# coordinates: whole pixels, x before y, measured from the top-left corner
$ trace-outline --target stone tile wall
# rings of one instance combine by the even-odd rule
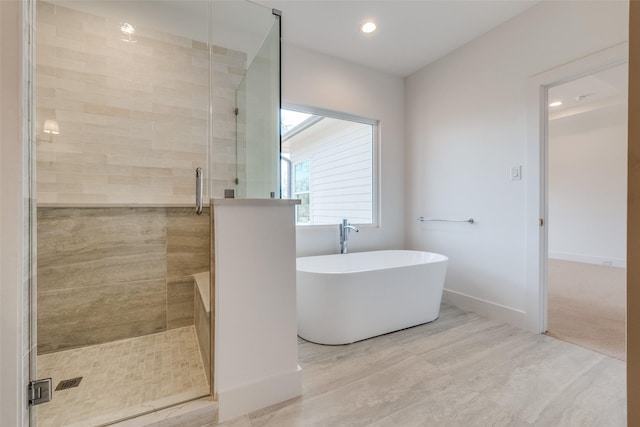
[[[194,169],[199,166],[208,171],[212,186],[211,192],[204,192],[212,197],[223,197],[223,188],[234,188],[236,175],[235,130],[235,91],[245,72],[247,54],[213,46],[210,53],[206,42],[192,40],[148,28],[137,27],[133,40],[126,41],[120,28],[123,22],[39,1],[37,6],[35,82],[36,86],[37,198],[39,203],[152,204],[185,204],[194,202]],[[57,120],[60,135],[47,135],[42,132],[44,120]],[[209,109],[210,97],[213,107],[213,127],[209,136]],[[210,64],[215,88],[210,95],[209,84]]]
[[[38,208],[38,271],[38,310],[38,354],[45,353],[149,334],[183,326],[194,324],[194,287],[192,274],[209,270],[209,209],[197,217],[190,208],[42,208]]]

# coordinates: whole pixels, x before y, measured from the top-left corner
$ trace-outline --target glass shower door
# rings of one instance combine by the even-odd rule
[[[210,331],[198,327],[211,317],[199,311],[203,299],[193,277],[210,271],[208,206],[200,217],[194,213],[195,168],[203,168],[204,201],[209,200],[208,178],[211,131],[210,85],[211,61],[211,1],[93,1],[55,0],[35,2],[34,135],[36,201],[34,230],[37,243],[37,283],[33,287],[37,308],[37,376],[53,378],[53,401],[36,407],[38,426],[101,425],[210,394]]]

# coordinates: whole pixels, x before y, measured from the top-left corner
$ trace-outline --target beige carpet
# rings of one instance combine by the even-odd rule
[[[625,338],[626,334],[626,269],[614,267],[558,260],[549,260],[548,279],[548,335],[597,351],[621,360],[626,360]]]

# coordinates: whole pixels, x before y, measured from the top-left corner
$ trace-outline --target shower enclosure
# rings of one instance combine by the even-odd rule
[[[38,353],[31,356],[31,379],[52,377],[52,401],[31,408],[31,425],[45,426],[106,424],[216,393],[211,356],[214,343],[209,276],[211,261],[208,199],[225,197],[225,190],[234,190],[238,197],[266,198],[279,196],[280,14],[249,1],[175,0],[130,0],[125,2],[98,0],[39,0],[32,3],[34,54],[30,76],[33,90],[31,118],[32,148],[31,199],[32,296],[31,321],[35,326],[31,339]],[[196,168],[203,170],[203,213],[195,214]]]

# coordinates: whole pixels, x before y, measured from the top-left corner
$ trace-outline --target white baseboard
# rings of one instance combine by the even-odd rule
[[[443,296],[443,301],[467,311],[471,311],[494,320],[501,321],[523,329],[528,329],[529,324],[526,312],[485,300],[452,290],[444,289]]]
[[[580,254],[565,253],[559,252],[549,252],[548,257],[552,259],[585,263],[600,265],[612,266],[617,267],[626,268],[626,259],[601,257],[584,255]]]
[[[253,383],[227,390],[218,390],[218,422],[222,422],[240,416],[245,415],[251,412],[300,396],[302,393],[302,382],[301,369],[299,366],[295,371],[275,376]]]

